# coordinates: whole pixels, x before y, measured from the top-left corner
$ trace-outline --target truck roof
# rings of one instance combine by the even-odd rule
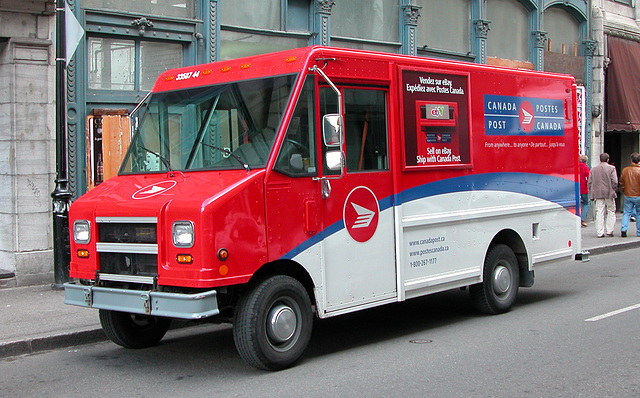
[[[437,59],[352,49],[321,46],[313,46],[289,50],[203,64],[167,70],[159,76],[152,91],[158,92],[205,86],[222,83],[254,79],[285,74],[301,72],[305,67],[315,63],[317,59],[327,58],[346,57],[375,60],[419,67],[430,67],[467,70],[509,70],[513,73],[528,75],[539,75],[547,77],[552,76],[563,79],[574,80],[573,76],[555,73],[486,65],[468,62]]]

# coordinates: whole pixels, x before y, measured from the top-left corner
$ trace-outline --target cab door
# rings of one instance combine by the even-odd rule
[[[324,287],[324,310],[325,314],[345,312],[354,307],[372,306],[387,301],[394,301],[397,296],[394,233],[394,215],[392,174],[389,167],[389,142],[387,108],[388,89],[384,87],[359,87],[344,85],[336,87],[342,94],[344,114],[344,141],[342,145],[345,161],[342,172],[329,170],[326,155],[331,149],[322,144],[322,198],[318,200],[322,208],[323,231],[322,252]],[[319,87],[320,118],[326,114],[336,113],[338,97],[331,87]]]

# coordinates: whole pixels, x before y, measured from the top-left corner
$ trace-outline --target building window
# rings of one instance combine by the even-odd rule
[[[264,29],[277,30],[282,30],[281,21],[281,0],[263,0],[259,1],[251,0],[220,0],[220,12],[223,17],[225,24],[243,27]]]
[[[89,89],[96,89],[119,90],[134,90],[135,86],[135,42],[132,40],[126,40],[103,38],[89,38],[88,42],[89,50]]]
[[[551,7],[544,11],[544,17],[545,29],[548,33],[547,50],[556,53],[578,56],[578,44],[580,40],[579,24],[577,20],[566,11],[559,7]]]
[[[417,5],[422,6],[421,18],[418,20],[417,45],[426,50],[442,50],[451,51],[464,54],[470,51],[470,2],[467,0],[418,0]]]
[[[487,3],[487,19],[491,21],[490,29],[487,40],[487,56],[519,61],[529,61],[530,24],[530,13],[519,1],[511,0],[489,0]]]
[[[399,42],[399,0],[371,0],[364,6],[362,1],[358,0],[339,0],[332,9],[331,20],[331,35],[343,38],[351,38],[380,41],[389,42]]]
[[[147,91],[151,89],[158,75],[171,68],[183,66],[183,48],[181,44],[172,43],[97,37],[90,37],[88,41],[89,53],[89,89],[108,90],[123,90],[132,91],[143,90]]]
[[[253,0],[220,0],[220,11],[224,23],[221,25],[220,40],[220,59],[225,60],[271,52],[285,50],[307,46],[311,35],[310,32],[311,20],[313,13],[312,0],[265,0],[257,2]],[[246,12],[247,8],[252,12]]]

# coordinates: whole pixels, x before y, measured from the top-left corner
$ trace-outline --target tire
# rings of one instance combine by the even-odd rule
[[[313,317],[309,295],[300,282],[289,276],[279,275],[267,279],[255,286],[244,294],[238,301],[233,328],[234,341],[239,355],[249,364],[259,369],[270,370],[280,370],[291,366],[299,359],[304,352],[311,337]]]
[[[519,270],[516,257],[512,250],[506,245],[500,244],[490,248],[485,259],[483,271],[483,282],[475,285],[470,286],[470,295],[474,306],[479,312],[490,314],[498,314],[508,312],[514,303],[517,297],[519,282]]]
[[[99,310],[99,316],[101,325],[108,338],[115,343],[123,347],[134,349],[150,347],[155,345],[163,338],[170,326],[171,320],[167,318],[156,317],[106,310]]]

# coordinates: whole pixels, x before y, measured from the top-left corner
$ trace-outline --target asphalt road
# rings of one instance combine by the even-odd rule
[[[565,262],[537,271],[535,287],[520,290],[519,300],[511,312],[497,316],[478,315],[472,310],[467,292],[458,290],[344,316],[316,322],[311,344],[303,360],[294,368],[274,373],[255,370],[242,362],[236,354],[230,327],[225,325],[205,325],[171,331],[158,347],[142,350],[127,350],[108,342],[0,360],[0,396],[77,397],[93,396],[180,397],[522,397],[640,397],[640,248],[595,256],[589,263]]]

